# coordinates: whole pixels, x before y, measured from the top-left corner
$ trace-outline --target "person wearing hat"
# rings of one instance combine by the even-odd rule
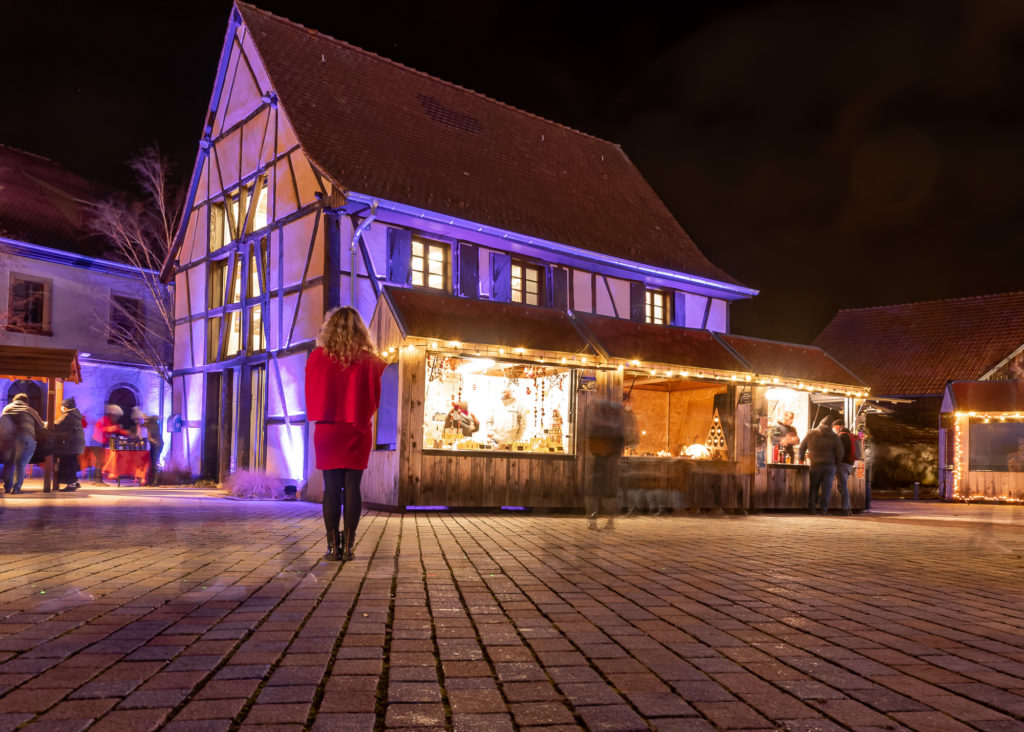
[[[0,414],[0,418],[7,421],[11,435],[4,459],[3,480],[5,493],[20,494],[25,475],[26,469],[36,449],[37,436],[45,429],[45,424],[38,414],[29,404],[27,394],[19,393],[14,396],[9,404],[5,406]]]
[[[55,447],[54,454],[58,462],[57,479],[56,483],[59,491],[61,483],[65,485],[64,491],[74,491],[80,487],[77,476],[79,468],[79,457],[85,450],[85,436],[82,416],[77,407],[74,397],[62,401],[60,406],[61,414],[55,421],[54,426]]]
[[[119,421],[123,414],[123,410],[117,404],[106,404],[104,411],[104,415],[95,423],[92,438],[98,446],[109,447],[109,438],[114,435],[126,435],[127,433],[121,426]]]

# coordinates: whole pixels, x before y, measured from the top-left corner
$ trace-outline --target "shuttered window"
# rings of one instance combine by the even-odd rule
[[[414,286],[449,291],[449,249],[446,244],[418,238],[413,238],[411,256],[411,284]]]

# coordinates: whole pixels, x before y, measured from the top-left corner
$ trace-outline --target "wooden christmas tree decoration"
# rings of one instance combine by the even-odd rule
[[[717,408],[714,411],[712,423],[705,444],[706,448],[710,451],[713,458],[725,458],[727,454],[727,447],[724,432]]]

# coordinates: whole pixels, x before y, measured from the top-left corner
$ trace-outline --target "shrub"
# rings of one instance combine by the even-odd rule
[[[161,485],[192,485],[197,481],[189,468],[176,462],[172,462],[168,461],[162,468],[158,469],[156,479],[156,484]]]
[[[245,469],[238,469],[224,481],[224,489],[231,495],[237,498],[259,500],[274,500],[283,498],[285,481],[269,475],[264,471],[252,471]]]

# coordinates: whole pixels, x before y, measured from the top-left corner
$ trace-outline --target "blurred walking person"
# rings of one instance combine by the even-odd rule
[[[3,480],[5,493],[19,494],[23,485],[26,469],[36,449],[37,435],[46,429],[39,415],[29,404],[27,393],[19,393],[14,396],[9,404],[5,406],[0,414],[0,419],[9,419],[7,431],[11,432],[7,453],[4,458]]]
[[[614,503],[616,495],[615,475],[618,459],[621,455],[625,441],[623,411],[622,403],[601,399],[596,399],[587,404],[585,431],[587,448],[590,455],[591,474],[584,497],[589,529],[596,530],[603,503]],[[606,529],[613,529],[615,508],[609,508]]]
[[[160,458],[163,448],[163,441],[160,417],[154,415],[144,415],[142,425],[146,431],[149,448],[150,458],[150,463],[147,475],[147,485],[153,486],[156,485]]]
[[[371,420],[379,405],[381,376],[386,364],[376,354],[376,347],[359,313],[349,305],[330,310],[317,336],[317,347],[307,359],[305,388],[307,419],[315,423],[314,440],[316,468],[323,471],[324,491],[322,507],[328,545],[324,558],[330,561],[352,560],[354,539],[361,512],[361,479],[368,462],[373,440]],[[343,532],[338,532],[343,504],[344,508]]]
[[[79,456],[83,454],[85,447],[85,435],[82,415],[78,409],[74,397],[62,401],[60,405],[61,415],[55,419],[53,431],[55,448],[54,453],[57,460],[57,475],[56,486],[58,490],[74,491],[81,487],[78,480]],[[62,490],[60,484],[65,486]]]

